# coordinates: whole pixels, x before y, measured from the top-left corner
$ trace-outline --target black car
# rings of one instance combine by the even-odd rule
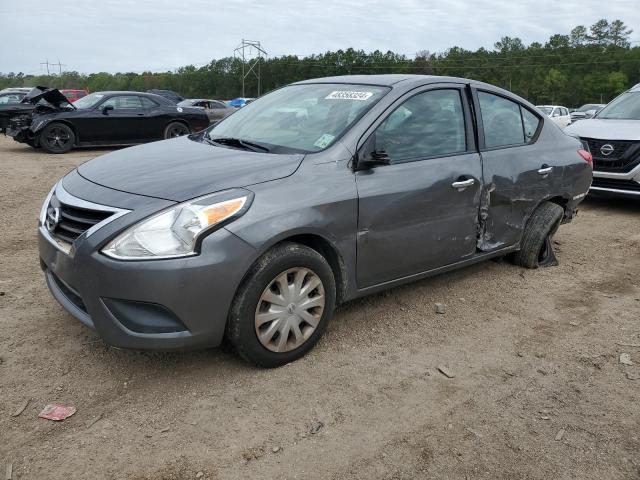
[[[29,144],[35,148],[40,147],[51,153],[64,153],[77,146],[129,145],[176,137],[199,131],[209,126],[208,116],[200,109],[177,106],[161,96],[146,93],[126,91],[96,92],[86,96],[71,104],[59,90],[37,87],[23,99],[23,103],[30,104],[33,111],[11,118],[7,133],[19,142]]]

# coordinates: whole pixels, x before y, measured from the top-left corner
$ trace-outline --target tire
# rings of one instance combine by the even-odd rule
[[[188,126],[181,122],[170,122],[165,129],[163,135],[165,139],[175,138],[181,136],[190,134],[190,130]]]
[[[333,272],[324,257],[311,248],[295,243],[284,243],[276,246],[259,258],[251,268],[233,300],[227,324],[226,337],[241,357],[251,363],[261,367],[270,368],[282,366],[303,356],[318,342],[333,314],[336,296],[336,287]],[[307,309],[305,305],[316,305]],[[288,287],[283,290],[280,285]]]
[[[46,126],[42,131],[39,136],[38,144],[47,152],[55,154],[60,154],[69,152],[75,146],[75,135],[72,129],[66,124],[58,122],[54,122]]]
[[[536,209],[529,220],[524,231],[521,243],[521,249],[513,254],[513,260],[515,264],[523,267],[533,269],[543,266],[557,265],[557,261],[552,246],[552,238],[558,229],[564,214],[563,208],[556,204],[549,202],[545,202]]]

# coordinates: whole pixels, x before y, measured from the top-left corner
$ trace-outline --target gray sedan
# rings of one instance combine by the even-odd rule
[[[211,123],[216,123],[236,111],[236,108],[232,107],[221,101],[208,99],[187,99],[178,103],[178,106],[183,107],[188,107],[203,108]]]
[[[556,264],[551,239],[561,223],[571,221],[592,180],[592,158],[580,141],[561,132],[526,100],[490,85],[460,78],[402,75],[327,77],[288,85],[256,100],[203,133],[112,152],[81,165],[58,182],[44,202],[39,221],[40,262],[52,294],[73,316],[100,334],[106,342],[119,347],[149,349],[219,346],[225,335],[243,358],[263,367],[281,366],[304,355],[322,336],[337,304],[422,278],[502,256],[525,268]]]

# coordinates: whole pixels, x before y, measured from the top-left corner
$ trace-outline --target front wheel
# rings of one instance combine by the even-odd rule
[[[325,259],[316,251],[303,245],[292,243],[286,243],[277,246],[265,254],[254,264],[234,299],[227,324],[227,337],[234,346],[241,357],[259,366],[269,368],[281,366],[301,357],[313,347],[322,335],[333,313],[335,306],[336,288],[333,272]]]
[[[46,151],[50,153],[57,154],[65,153],[69,151],[73,148],[75,141],[75,135],[72,129],[68,125],[61,123],[52,123],[45,127],[40,134],[39,140],[38,144]]]
[[[190,132],[189,128],[184,124],[180,122],[172,122],[165,128],[164,133],[164,138],[166,139],[175,138],[181,136],[188,135]]]

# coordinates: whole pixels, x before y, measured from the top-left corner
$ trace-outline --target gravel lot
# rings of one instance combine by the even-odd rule
[[[0,192],[2,215],[0,298],[0,474],[12,463],[14,479],[234,479],[249,478],[412,479],[417,478],[640,479],[640,202],[587,199],[574,223],[562,227],[556,238],[560,266],[531,271],[502,262],[489,262],[342,305],[319,347],[301,361],[270,372],[249,367],[225,349],[171,354],[124,351],[111,348],[71,317],[49,296],[38,263],[35,227],[41,202],[54,181],[77,165],[108,150],[84,150],[53,157],[0,136]],[[75,404],[78,413],[59,424],[37,418],[44,405],[53,401]],[[619,363],[620,353],[629,353],[634,364],[628,367]],[[445,315],[435,314],[435,302],[447,304]],[[436,367],[444,366],[456,377],[447,379]],[[28,400],[21,414],[13,416]]]

